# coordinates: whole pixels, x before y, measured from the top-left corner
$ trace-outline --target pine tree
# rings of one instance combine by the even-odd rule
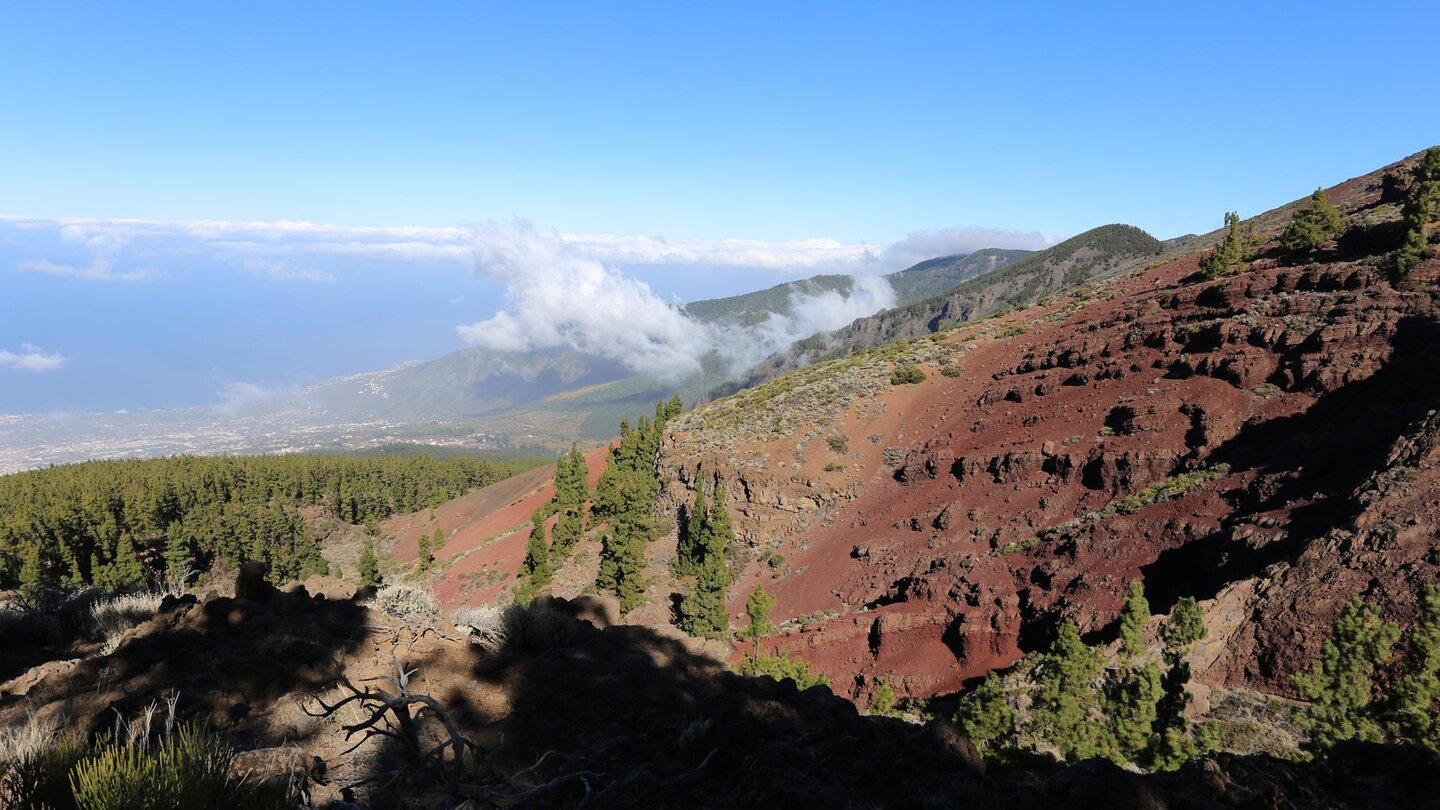
[[[45,563],[39,543],[31,543],[23,547],[17,579],[20,585],[32,585],[44,582],[46,577]],[[92,562],[91,569],[93,578],[94,563]]]
[[[432,548],[432,540],[430,535],[423,533],[417,538],[417,555],[416,574],[423,575],[427,573],[432,569],[435,560]]]
[[[1248,223],[1242,228],[1237,212],[1226,212],[1225,219],[1226,233],[1221,243],[1214,248],[1211,253],[1202,259],[1199,264],[1200,272],[1207,278],[1216,278],[1228,272],[1234,266],[1243,272],[1248,261],[1256,246],[1253,222]]]
[[[1111,673],[1105,689],[1105,713],[1109,721],[1109,732],[1119,761],[1141,761],[1149,749],[1157,715],[1157,706],[1162,694],[1161,677],[1158,667],[1153,663],[1139,660],[1144,655],[1143,630],[1150,616],[1150,609],[1140,581],[1133,581],[1121,612],[1120,627],[1119,667]]]
[[[660,430],[643,415],[633,430],[623,421],[621,442],[612,452],[598,483],[595,499],[596,513],[608,519],[610,531],[603,535],[599,573],[596,580],[597,588],[614,592],[620,597],[622,610],[627,612],[643,601],[646,585],[643,575],[647,545],[658,533],[654,515],[659,487],[655,472]]]
[[[382,584],[382,577],[380,573],[379,562],[373,541],[367,539],[358,562],[358,571],[361,583],[366,586],[377,587]]]
[[[1399,741],[1424,745],[1440,754],[1440,585],[1431,585],[1423,594],[1419,618],[1409,637],[1402,675],[1393,692],[1386,724],[1391,738]]]
[[[694,503],[682,516],[679,534],[675,572],[679,576],[686,576],[698,573],[708,538],[707,527],[708,509],[705,498],[703,481],[697,481]]]
[[[1166,670],[1161,680],[1161,696],[1156,708],[1154,751],[1150,758],[1160,768],[1173,769],[1200,752],[1191,731],[1185,711],[1191,699],[1186,687],[1190,679],[1189,655],[1192,645],[1205,637],[1206,633],[1202,612],[1193,597],[1180,597],[1160,630]]]
[[[1403,674],[1391,695],[1389,710],[1385,715],[1388,736],[1396,741],[1423,745],[1440,755],[1440,585],[1429,585],[1420,601],[1420,614],[1408,640]]]
[[[436,552],[440,551],[444,544],[445,540],[444,532],[442,528],[437,528],[435,532],[432,544],[432,550]]]
[[[123,535],[116,543],[113,558],[105,568],[102,576],[95,584],[117,591],[131,591],[146,586],[148,578],[145,569],[138,556],[132,540],[128,535]]]
[[[644,601],[645,585],[643,574],[645,559],[643,542],[631,537],[624,537],[615,532],[607,532],[602,538],[600,570],[596,580],[597,588],[615,593],[619,598],[621,610],[627,613]]]
[[[1324,749],[1344,740],[1379,742],[1383,736],[1371,706],[1373,679],[1377,667],[1389,659],[1393,648],[1400,636],[1399,627],[1382,621],[1378,607],[1356,596],[1351,598],[1335,623],[1330,637],[1323,645],[1321,655],[1309,671],[1297,673],[1292,677],[1299,693],[1310,703],[1302,717],[1302,725],[1310,731],[1312,748]]]
[[[954,720],[968,738],[992,751],[1007,748],[1014,743],[1016,736],[1016,715],[1005,694],[1001,677],[996,672],[990,672],[978,687],[962,696]]]
[[[1031,718],[1037,734],[1056,747],[1067,761],[1076,761],[1102,755],[1107,748],[1104,724],[1098,719],[1098,692],[1095,685],[1105,664],[1100,653],[1084,644],[1073,620],[1066,619],[1055,640],[1047,651],[1035,657],[1033,675],[1036,685],[1031,711]]]
[[[748,624],[739,634],[740,638],[758,642],[764,636],[774,631],[774,626],[770,620],[770,616],[777,601],[775,597],[767,593],[762,586],[757,584],[755,588],[747,598],[745,610],[748,618]]]
[[[583,454],[578,450],[578,446],[573,445],[570,455],[571,475],[571,488],[568,505],[579,511],[590,498],[588,479],[588,466]]]
[[[600,572],[596,582],[597,588],[614,592],[620,597],[622,610],[627,612],[642,601],[645,588],[643,576],[646,544],[655,538],[656,529],[652,513],[654,506],[653,486],[655,481],[652,473],[631,472],[625,475],[619,493],[620,510],[611,519],[611,531],[603,537]]]
[[[622,506],[620,496],[620,484],[623,473],[617,447],[607,456],[606,464],[596,484],[593,512],[597,517],[610,517],[618,513]]]
[[[1440,218],[1440,147],[1430,147],[1413,168],[1411,188],[1402,206],[1403,217],[1407,229],[1402,243],[1395,255],[1396,268],[1401,272],[1407,272],[1422,260],[1429,249],[1429,243],[1424,230],[1426,225]]]
[[[723,554],[708,554],[704,560],[699,574],[690,594],[682,601],[680,609],[682,629],[694,636],[719,639],[729,634],[729,619],[726,609],[726,592],[733,581]]]
[[[542,586],[549,583],[552,573],[548,543],[546,538],[545,517],[543,509],[537,509],[532,515],[532,524],[526,547],[526,554],[521,566],[521,573],[532,581],[538,583]]]
[[[165,562],[167,576],[177,581],[183,582],[188,579],[193,569],[193,553],[189,543],[180,532],[171,532],[166,539],[163,555]]]
[[[549,508],[551,513],[568,509],[580,510],[589,497],[586,462],[577,445],[572,445],[572,450],[558,459],[554,476],[554,486],[555,492]]]
[[[575,545],[583,533],[583,524],[580,512],[573,508],[568,508],[562,511],[556,522],[552,535],[552,548],[553,556],[558,560],[563,560],[568,558]]]
[[[728,547],[734,540],[734,531],[725,506],[725,488],[717,482],[705,521],[703,542],[704,554],[709,555],[713,554],[724,555]]]
[[[666,403],[665,416],[666,421],[672,420],[680,415],[683,411],[683,403],[679,394],[676,394]]]
[[[1293,254],[1308,253],[1317,249],[1342,230],[1344,220],[1338,209],[1330,203],[1325,191],[1317,188],[1306,205],[1297,211],[1281,235],[1280,241],[1282,248]]]
[[[1137,580],[1131,582],[1128,594],[1123,604],[1120,616],[1119,629],[1120,646],[1119,651],[1122,662],[1129,663],[1144,654],[1143,634],[1144,628],[1151,615],[1148,601],[1145,597],[1142,583]]]
[[[1412,171],[1412,186],[1403,207],[1403,212],[1407,222],[1414,228],[1440,219],[1440,147],[1430,147],[1422,156]]]
[[[1395,262],[1397,270],[1402,273],[1407,272],[1423,260],[1429,248],[1429,242],[1420,228],[1409,228],[1406,233],[1404,240],[1396,251],[1395,256]]]

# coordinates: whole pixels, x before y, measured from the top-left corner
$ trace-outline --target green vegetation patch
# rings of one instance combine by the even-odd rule
[[[764,676],[779,681],[791,678],[801,691],[817,685],[829,686],[830,682],[827,676],[822,673],[816,673],[808,663],[798,658],[793,658],[784,652],[770,653],[759,652],[745,655],[738,666],[740,674],[753,677]]]
[[[315,506],[344,521],[373,528],[389,515],[421,511],[530,467],[528,462],[490,462],[461,457],[439,460],[429,456],[373,457],[296,454],[271,456],[203,457],[181,456],[152,460],[92,461],[0,477],[0,588],[39,583],[78,587],[94,585],[120,590],[144,587],[166,572],[234,570],[244,561],[259,560],[269,564],[271,580],[278,583],[328,570],[317,541],[298,510]]]

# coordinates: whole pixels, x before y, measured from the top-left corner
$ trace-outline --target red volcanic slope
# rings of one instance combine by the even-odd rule
[[[397,537],[393,553],[397,560],[412,563],[417,559],[419,536],[443,528],[446,540],[436,558],[448,566],[433,586],[443,606],[450,608],[493,600],[515,576],[523,559],[530,520],[535,510],[554,496],[553,464],[517,475],[448,502],[434,511],[435,519],[430,521],[428,511],[387,520],[383,528]],[[603,469],[608,449],[603,447],[585,452],[589,481],[593,487]]]
[[[1363,592],[1400,620],[1413,614],[1417,591],[1440,576],[1440,474],[1425,460],[1440,455],[1440,433],[1427,414],[1440,398],[1440,309],[1428,289],[1440,275],[1440,260],[1431,259],[1400,281],[1373,267],[1373,245],[1385,243],[1378,173],[1330,192],[1358,227],[1303,265],[1286,260],[1271,244],[1247,270],[1209,282],[1197,276],[1198,252],[1123,278],[1083,305],[1066,300],[957,330],[943,339],[959,356],[964,375],[948,379],[928,364],[926,382],[861,396],[833,423],[798,424],[789,437],[718,440],[683,417],[667,442],[662,464],[690,483],[697,467],[724,480],[743,543],[785,556],[781,575],[754,564],[730,595],[736,613],[757,581],[778,597],[778,620],[833,610],[765,643],[800,655],[862,694],[891,672],[895,686],[917,696],[946,692],[1047,642],[1061,618],[1074,618],[1091,637],[1107,638],[1128,582],[1143,578],[1154,609],[1163,612],[1182,594],[1204,599],[1213,636],[1197,667],[1203,678],[1289,691],[1288,674],[1312,659],[1345,598]],[[846,435],[849,453],[826,452],[823,435]],[[749,415],[757,429],[776,417],[762,405]],[[882,446],[902,456],[898,466],[884,464]],[[825,469],[835,458],[847,462],[843,472]],[[674,504],[690,495],[671,486]]]

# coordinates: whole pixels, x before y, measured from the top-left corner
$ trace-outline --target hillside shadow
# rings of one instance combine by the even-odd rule
[[[988,767],[943,711],[923,725],[858,714],[855,705],[820,686],[801,691],[793,681],[740,676],[668,627],[596,626],[558,600],[560,608],[528,615],[497,652],[477,645],[446,644],[444,654],[460,675],[427,686],[480,751],[479,764],[460,779],[474,807],[597,808],[650,807],[714,808],[763,807],[907,808],[966,807],[1035,808],[1250,807],[1283,804],[1296,807],[1420,806],[1440,795],[1440,762],[1422,749],[1352,745],[1310,764],[1261,757],[1222,756],[1192,763],[1174,774],[1136,774],[1100,760],[1065,766],[1034,756]],[[327,690],[339,675],[334,661],[370,638],[368,610],[348,600],[326,601],[288,594],[264,602],[219,598],[173,600],[145,633],[102,662],[127,684],[125,701],[111,701],[108,709],[134,709],[179,689],[182,716],[225,729],[224,712],[252,706],[275,717],[279,705]],[[402,775],[416,758],[388,738],[372,740],[355,756],[364,776],[403,776],[368,798],[370,809],[457,806],[436,773]],[[238,737],[243,749],[306,744],[293,728],[269,721]],[[63,683],[76,693],[96,688],[85,672],[75,671]],[[245,704],[211,704],[213,694],[242,695]],[[472,702],[476,693],[504,696],[483,706]],[[80,726],[102,718],[75,717]]]
[[[260,600],[213,597],[201,603],[193,595],[167,598],[156,615],[138,627],[112,654],[78,660],[59,677],[43,678],[21,694],[2,696],[0,709],[56,707],[72,729],[94,734],[113,728],[118,718],[128,722],[169,698],[176,699],[176,714],[179,720],[192,720],[222,731],[239,730],[242,744],[265,746],[267,735],[250,731],[243,722],[256,708],[266,706],[289,695],[320,690],[340,675],[338,660],[357,649],[369,636],[365,608],[349,600],[327,600],[302,593],[268,593]]]
[[[485,726],[481,709],[455,697],[452,714],[496,743],[484,762],[489,779],[513,777],[506,785],[493,781],[495,805],[556,808],[680,807],[687,808],[789,807],[886,808],[983,807],[1043,808],[1072,807],[1102,808],[1266,806],[1282,797],[1295,807],[1404,805],[1430,799],[1440,787],[1440,762],[1419,749],[1359,745],[1318,763],[1293,763],[1266,757],[1221,757],[1168,774],[1135,774],[1103,760],[1064,766],[1039,757],[1022,757],[1009,767],[987,766],[955,726],[942,716],[921,725],[859,714],[853,704],[820,686],[801,691],[793,681],[741,676],[692,649],[692,643],[666,630],[624,626],[601,629],[576,623],[558,640],[490,653],[475,652],[472,671],[475,682],[508,692],[508,714]],[[376,804],[399,807],[403,795]],[[402,760],[392,749],[391,765]]]
[[[1390,359],[1377,373],[1322,396],[1310,409],[1294,415],[1245,425],[1238,435],[1215,449],[1207,461],[1228,464],[1235,470],[1256,470],[1263,475],[1258,485],[1226,494],[1235,505],[1222,530],[1161,554],[1155,562],[1143,568],[1147,594],[1156,612],[1166,612],[1181,595],[1208,599],[1231,582],[1255,576],[1274,563],[1294,561],[1310,541],[1349,523],[1360,508],[1353,495],[1368,477],[1382,468],[1394,442],[1424,418],[1440,399],[1440,324],[1426,318],[1408,317],[1397,326]],[[1238,538],[1235,530],[1261,514],[1289,507],[1289,520],[1283,537],[1258,546]]]

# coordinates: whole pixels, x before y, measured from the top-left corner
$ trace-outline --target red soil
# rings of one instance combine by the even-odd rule
[[[435,558],[447,566],[434,584],[437,597],[446,609],[493,600],[515,576],[523,559],[530,519],[535,510],[553,497],[553,464],[509,478],[449,502],[434,510],[435,520],[429,519],[429,511],[392,518],[382,527],[397,538],[392,554],[398,562],[414,563],[418,553],[418,538],[423,534],[432,535],[437,528],[444,529],[445,543]],[[592,488],[603,470],[607,449],[603,447],[585,452],[589,481]]]

